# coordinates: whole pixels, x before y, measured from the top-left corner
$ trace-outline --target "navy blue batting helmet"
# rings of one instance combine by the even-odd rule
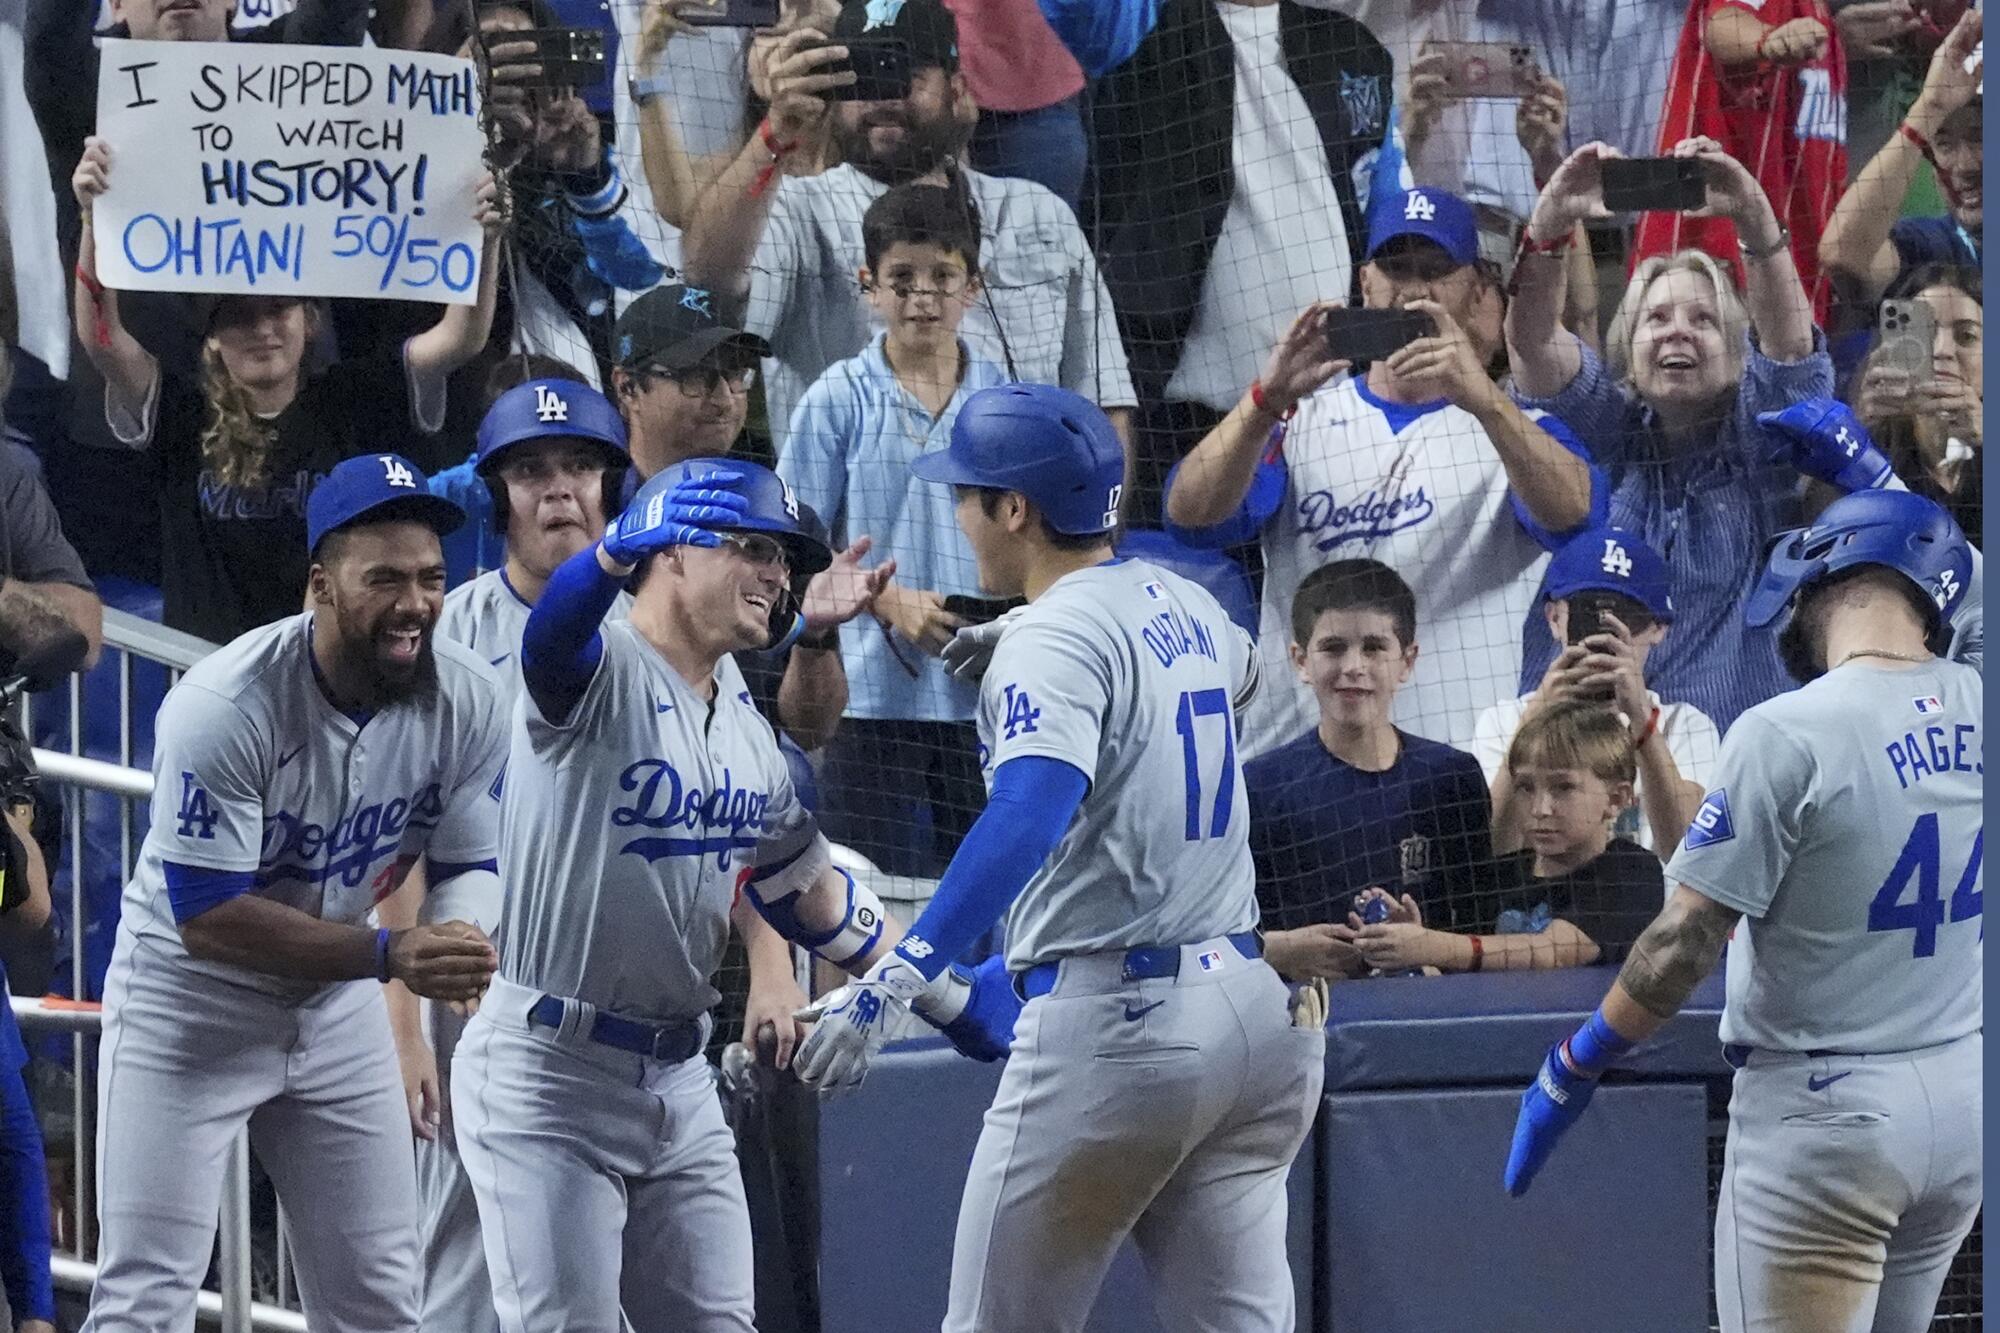
[[[1019,492],[1028,498],[1055,531],[1071,536],[1110,532],[1117,524],[1125,466],[1124,450],[1108,418],[1096,405],[1068,390],[1048,385],[1010,384],[986,388],[970,396],[959,411],[947,448],[912,459],[911,470],[919,478],[930,482]]]
[[[713,472],[736,473],[737,479],[728,487],[747,498],[750,506],[744,517],[724,530],[770,533],[785,547],[794,576],[810,576],[827,568],[833,558],[830,547],[801,518],[800,506],[790,487],[771,470],[746,460],[716,457],[696,457],[670,466],[646,481],[633,496],[628,507],[637,506],[641,510],[654,495],[669,491],[687,476]]]
[[[476,433],[475,471],[482,476],[490,475],[501,457],[514,446],[552,438],[575,439],[598,443],[609,456],[607,466],[624,466],[628,460],[627,431],[621,415],[609,400],[585,383],[566,379],[545,378],[526,381],[500,395],[485,414]]]
[[[1781,632],[1789,622],[1800,595],[1825,578],[1858,566],[1881,566],[1910,578],[1936,612],[1927,630],[1934,631],[1947,621],[1962,600],[1972,571],[1972,548],[1949,513],[1932,501],[1909,492],[1873,489],[1846,495],[1828,506],[1812,526],[1782,535],[1770,553],[1767,566],[1745,606],[1745,621],[1754,628],[1775,624]]]

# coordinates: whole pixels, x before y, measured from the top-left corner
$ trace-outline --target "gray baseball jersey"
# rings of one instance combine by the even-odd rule
[[[439,636],[451,638],[473,650],[499,671],[505,700],[509,703],[523,688],[519,659],[520,641],[532,608],[507,581],[504,569],[494,569],[464,583],[447,595],[436,631]],[[621,592],[607,616],[607,621],[626,620],[633,602],[630,594]]]
[[[1147,562],[1125,559],[1068,574],[1035,600],[1001,637],[982,682],[977,722],[987,783],[1007,760],[1037,755],[1069,763],[1090,778],[1090,787],[1071,829],[1013,906],[1006,921],[1008,966],[1015,971],[1064,955],[1202,940],[1251,929],[1258,920],[1233,706],[1255,682],[1255,646],[1202,587]]]
[[[1775,1051],[1895,1052],[1936,1045],[1980,1029],[1982,998],[1982,681],[1976,670],[1943,660],[1901,671],[1862,657],[1741,715],[1725,739],[1712,787],[1666,875],[1746,914],[1730,943],[1723,1040]]]
[[[302,614],[243,635],[200,662],[171,690],[158,715],[151,824],[123,901],[124,926],[185,969],[276,995],[303,995],[317,988],[234,966],[188,958],[176,925],[168,883],[174,867],[253,874],[254,893],[324,920],[355,924],[400,883],[419,855],[430,860],[434,882],[496,858],[495,803],[506,734],[493,669],[476,655],[443,637],[434,638],[437,690],[362,719],[346,716],[326,699],[310,652],[312,616]]]
[[[502,876],[507,886],[501,975],[532,990],[580,999],[617,1014],[657,1024],[695,1018],[720,999],[710,980],[721,960],[741,875],[758,860],[788,857],[817,837],[817,826],[798,802],[773,732],[755,706],[734,662],[725,656],[716,668],[714,699],[704,699],[625,621],[604,626],[602,659],[583,697],[561,723],[549,722],[524,690],[509,759],[500,819]]]

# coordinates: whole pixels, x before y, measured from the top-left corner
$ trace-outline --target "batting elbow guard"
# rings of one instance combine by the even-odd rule
[[[836,869],[844,883],[846,897],[843,914],[832,930],[814,931],[799,920],[796,909],[805,887],[791,887],[773,894],[768,883],[762,887],[754,879],[746,886],[756,910],[784,938],[805,948],[842,969],[871,952],[882,937],[885,913],[878,895],[843,870]]]
[[[1006,1058],[1011,1046],[1015,1025],[1023,1004],[1001,957],[996,955],[972,970],[956,964],[947,969],[911,1007],[926,1022],[939,1030],[962,1055],[988,1063]]]
[[[1807,475],[1826,482],[1844,493],[1881,488],[1893,477],[1893,465],[1845,403],[1829,398],[1811,398],[1776,412],[1759,413],[1757,421],[1785,445],[1780,456]]]

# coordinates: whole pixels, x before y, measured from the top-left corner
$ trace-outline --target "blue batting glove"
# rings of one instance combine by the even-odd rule
[[[1758,413],[1757,420],[1781,446],[1773,456],[1798,468],[1801,472],[1829,483],[1845,493],[1882,487],[1894,473],[1890,462],[1846,404],[1830,398],[1816,397],[1792,404],[1781,411]]]
[[[1016,1021],[1023,1006],[1002,955],[995,955],[971,970],[954,963],[949,972],[969,986],[969,992],[959,1013],[949,1021],[940,1021],[919,1007],[918,1014],[944,1034],[961,1054],[986,1063],[1006,1059],[1011,1047]]]
[[[1504,1177],[1505,1188],[1514,1198],[1525,1194],[1564,1132],[1580,1117],[1595,1091],[1598,1078],[1573,1071],[1562,1057],[1560,1043],[1551,1048],[1534,1083],[1524,1092]]]
[[[747,513],[748,499],[733,488],[743,475],[731,469],[710,469],[656,489],[648,482],[607,530],[601,542],[604,553],[621,566],[634,566],[656,553],[678,546],[689,545],[713,548],[722,544],[718,531],[736,526]]]

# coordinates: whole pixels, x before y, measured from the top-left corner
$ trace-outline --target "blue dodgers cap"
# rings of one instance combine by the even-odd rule
[[[1441,189],[1419,187],[1390,194],[1376,202],[1369,211],[1368,258],[1373,259],[1390,241],[1403,236],[1417,236],[1437,244],[1461,267],[1473,264],[1479,257],[1478,225],[1473,209],[1460,197]]]
[[[1553,557],[1545,580],[1549,599],[1566,599],[1584,590],[1600,590],[1622,594],[1640,603],[1657,621],[1670,622],[1675,618],[1670,594],[1668,569],[1662,557],[1638,536],[1615,527],[1590,528],[1571,539]]]
[[[451,499],[431,494],[426,473],[401,455],[387,453],[358,456],[339,463],[314,487],[307,504],[308,552],[316,554],[325,535],[365,519],[375,522],[401,520],[420,522],[432,527],[441,537],[458,529],[466,520],[465,511]]]

